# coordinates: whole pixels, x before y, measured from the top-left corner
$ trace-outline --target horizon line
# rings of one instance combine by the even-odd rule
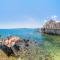
[[[23,28],[25,27],[20,27],[18,28],[0,28],[1,29],[38,29],[42,27],[34,27],[36,28],[28,27]]]

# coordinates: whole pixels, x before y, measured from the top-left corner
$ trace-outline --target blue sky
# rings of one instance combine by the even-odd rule
[[[0,0],[0,28],[36,28],[41,27],[44,23],[45,22],[50,18],[54,18],[58,20],[60,19],[60,0]]]

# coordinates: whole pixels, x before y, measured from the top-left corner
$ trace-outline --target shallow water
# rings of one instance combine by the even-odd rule
[[[44,43],[44,47],[47,52],[49,52],[54,59],[55,60],[60,60],[60,36],[54,35],[45,35],[44,40],[45,40]]]
[[[37,29],[0,29],[0,35],[2,36],[0,38],[3,38],[3,39],[9,36],[12,35],[12,36],[15,35],[15,36],[18,36],[21,37],[22,39],[29,39],[30,40],[36,41],[38,44],[37,46],[34,45],[34,46],[32,46],[32,48],[30,48],[31,49],[31,52],[32,54],[31,57],[29,57],[29,59],[32,57],[32,59],[31,60],[47,60],[48,59],[49,60],[50,59],[50,60],[60,60],[60,36],[57,36],[57,35],[46,35],[46,34],[42,34],[37,32]],[[26,55],[24,60],[26,59],[26,60],[28,60],[28,57]],[[38,57],[34,59],[33,57]],[[32,57],[32,56],[34,56]],[[30,55],[29,55],[30,56]],[[43,57],[43,58],[42,58]]]

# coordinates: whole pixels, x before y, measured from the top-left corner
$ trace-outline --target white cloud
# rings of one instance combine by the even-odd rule
[[[56,20],[58,16],[54,15],[55,16],[51,16],[52,19]]]

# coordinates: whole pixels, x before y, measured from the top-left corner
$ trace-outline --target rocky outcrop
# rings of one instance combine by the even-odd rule
[[[41,32],[51,34],[55,34],[60,35],[60,22],[57,22],[53,20],[49,20],[49,21],[45,23],[41,29]]]
[[[13,55],[18,56],[20,55],[20,51],[24,50],[22,49],[27,49],[30,45],[34,45],[38,43],[35,42],[30,40],[22,39],[20,37],[14,36],[10,36],[7,38],[2,40],[1,38],[0,43],[1,43],[0,47],[1,45],[1,50],[5,52],[7,56]],[[2,43],[3,43],[3,44],[2,45]]]

